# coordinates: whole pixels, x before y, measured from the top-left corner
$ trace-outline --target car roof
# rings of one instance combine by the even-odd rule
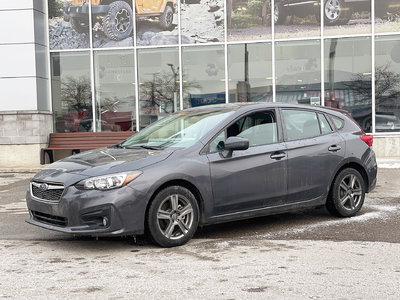
[[[190,112],[211,111],[209,112],[216,111],[239,111],[243,112],[250,111],[255,109],[270,108],[291,108],[310,109],[323,112],[330,113],[336,115],[342,115],[347,112],[339,109],[337,109],[328,107],[324,107],[312,105],[300,104],[295,104],[275,102],[247,102],[243,103],[235,103],[221,104],[207,105],[190,108],[184,111]]]

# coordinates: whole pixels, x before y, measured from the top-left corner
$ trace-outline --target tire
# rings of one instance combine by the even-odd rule
[[[146,222],[146,228],[153,242],[162,247],[173,247],[182,245],[188,242],[193,236],[197,229],[199,221],[199,208],[195,196],[186,188],[179,186],[170,186],[160,191],[151,203],[149,207]]]
[[[77,18],[72,18],[71,16],[70,21],[71,25],[74,30],[79,33],[88,33],[89,29],[88,20]]]
[[[285,23],[287,16],[287,15],[284,10],[283,5],[280,3],[275,2],[274,7],[274,21],[275,25],[281,25]]]
[[[364,180],[360,173],[356,169],[348,168],[341,171],[335,178],[332,185],[326,204],[328,211],[334,215],[341,217],[351,217],[357,214],[360,210],[364,202],[365,194],[365,185]]]
[[[325,0],[324,5],[324,17],[325,25],[330,26],[339,25],[343,25],[347,24],[350,20],[352,16],[352,12],[351,8],[346,6],[344,0]]]
[[[133,15],[131,6],[127,3],[123,1],[117,1],[110,3],[109,8],[107,14],[103,19],[103,30],[105,34],[109,39],[117,41],[127,38],[131,35],[133,28]]]
[[[159,17],[160,25],[162,29],[167,30],[171,28],[173,20],[173,8],[172,10],[171,6],[167,5],[165,8],[164,13]]]

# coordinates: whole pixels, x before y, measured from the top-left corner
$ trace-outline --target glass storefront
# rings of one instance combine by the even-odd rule
[[[322,105],[347,110],[366,132],[379,133],[400,132],[400,6],[396,0],[364,0],[352,1],[330,0],[244,0],[148,1],[114,0],[48,0],[48,16],[52,103],[56,132],[99,131],[137,131],[169,114],[189,107],[230,102],[277,102]]]

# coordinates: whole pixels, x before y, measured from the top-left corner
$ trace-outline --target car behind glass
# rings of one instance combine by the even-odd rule
[[[340,217],[350,217],[356,215],[362,207],[365,195],[375,187],[377,170],[375,155],[372,149],[372,136],[365,134],[345,111],[301,105],[254,103],[217,105],[189,109],[174,114],[152,124],[122,143],[74,155],[51,164],[36,174],[32,180],[26,197],[30,216],[27,222],[44,228],[78,235],[101,236],[140,235],[146,232],[156,244],[165,247],[182,245],[192,238],[198,227],[209,224],[279,213],[324,205],[332,213]]]

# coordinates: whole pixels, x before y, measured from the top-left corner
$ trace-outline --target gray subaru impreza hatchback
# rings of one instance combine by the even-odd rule
[[[365,133],[345,111],[313,106],[263,103],[217,105],[188,109],[163,118],[121,143],[71,156],[56,162],[44,168],[33,177],[26,198],[30,215],[28,223],[49,229],[76,235],[106,236],[147,234],[157,244],[164,247],[180,246],[190,240],[199,226],[215,223],[279,213],[324,205],[332,213],[340,217],[350,217],[356,215],[362,207],[365,195],[375,187],[377,171],[375,155],[371,148],[373,138]]]

